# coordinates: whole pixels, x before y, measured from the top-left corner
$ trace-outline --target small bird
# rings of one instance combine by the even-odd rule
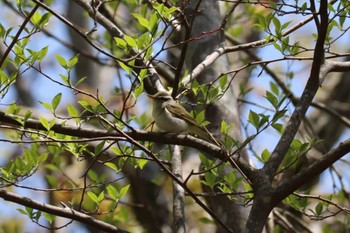
[[[161,91],[153,95],[148,95],[153,101],[153,109],[152,114],[156,125],[161,131],[173,133],[183,133],[181,132],[193,133],[202,138],[219,146],[220,144],[209,132],[205,127],[197,123],[193,117],[187,112],[185,108],[175,101],[171,96],[171,95],[164,91]]]

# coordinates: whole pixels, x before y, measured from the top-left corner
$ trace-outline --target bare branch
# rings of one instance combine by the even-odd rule
[[[179,185],[175,182],[173,182],[173,210],[174,222],[173,226],[174,226],[173,232],[176,233],[184,233],[186,232],[185,217],[184,206],[185,208],[184,197],[184,189]],[[173,151],[171,161],[171,168],[174,175],[177,176],[183,183],[182,172],[182,163],[180,147],[176,145],[174,146],[173,147]]]

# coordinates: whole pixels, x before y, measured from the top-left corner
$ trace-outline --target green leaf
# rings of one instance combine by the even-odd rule
[[[61,66],[66,69],[68,68],[67,62],[65,58],[61,56],[56,54],[56,56],[55,54],[56,59]]]
[[[38,26],[40,22],[42,17],[40,13],[37,11],[32,15],[32,18],[31,16],[30,20],[35,26]]]
[[[23,215],[29,216],[28,215],[28,214],[25,210],[21,209],[17,209],[17,211],[18,211]]]
[[[266,91],[266,95],[265,97],[272,105],[276,110],[278,106],[278,104],[279,102],[277,97],[272,93],[268,91]]]
[[[67,109],[69,116],[73,117],[77,117],[79,116],[79,112],[78,111],[73,105],[69,104],[68,103]]]
[[[272,20],[275,27],[275,31],[277,35],[280,34],[281,28],[281,24],[278,18],[274,17],[273,16]]]
[[[84,101],[78,101],[78,102],[83,108],[92,113],[96,112],[95,111],[92,105],[91,106],[88,102]]]
[[[159,24],[158,25],[159,20],[159,16],[157,12],[155,12],[151,15],[149,23],[150,32],[153,34],[155,34]]]
[[[303,3],[303,5],[301,7],[301,9],[304,13],[306,11],[307,7],[307,2]]]
[[[72,69],[78,62],[79,58],[79,54],[76,55],[69,60],[68,63],[68,68]]]
[[[273,94],[277,96],[279,95],[279,88],[278,87],[275,83],[271,82],[270,83],[270,88]]]
[[[275,122],[281,118],[284,117],[287,111],[286,109],[282,110],[278,110],[274,115],[272,121]]]
[[[215,175],[211,172],[206,172],[204,178],[205,176],[205,181],[203,181],[204,184],[208,186],[212,189],[214,188],[216,181],[216,175]]]
[[[83,82],[84,81],[86,81],[84,80],[88,78],[86,76],[81,78],[76,82],[75,86],[77,86]]]
[[[316,205],[315,210],[315,212],[317,216],[320,216],[322,214],[323,208],[323,204],[324,203],[320,202]]]
[[[270,117],[269,115],[259,114],[260,117],[260,121],[258,127],[260,128],[266,123],[267,123]]]
[[[99,155],[103,150],[104,149],[105,141],[101,141],[95,148],[94,151],[95,156]]]
[[[32,114],[33,113],[29,110],[27,110],[24,116],[23,122],[27,121],[31,116]]]
[[[191,87],[191,89],[196,96],[199,90],[200,85],[199,84],[197,80],[196,79],[192,82]]]
[[[67,85],[71,85],[70,80],[67,76],[60,74],[60,76],[63,82]]]
[[[39,102],[42,106],[50,111],[52,111],[52,107],[51,104],[44,102],[39,101]]]
[[[96,194],[90,191],[88,191],[87,194],[90,198],[91,200],[97,204],[99,204],[99,200]]]
[[[262,160],[265,162],[269,159],[271,155],[269,151],[266,149],[264,149],[261,155]]]
[[[62,94],[63,93],[59,93],[53,98],[52,103],[52,107],[53,111],[55,111],[57,107],[61,100]]]
[[[118,63],[123,70],[126,71],[127,74],[130,74],[132,70],[131,67],[127,66],[124,62],[118,61]]]
[[[52,221],[54,221],[56,216],[55,215],[44,212],[43,213],[44,218],[50,223],[50,224],[54,222]]]
[[[259,116],[258,114],[251,110],[250,109],[248,120],[257,130],[259,127]]]
[[[116,173],[120,171],[120,168],[119,170],[115,163],[110,162],[106,162],[106,163],[103,164],[107,166],[110,168],[116,172]]]
[[[149,32],[146,32],[144,33],[138,37],[137,42],[137,47],[140,49],[142,49],[149,45],[150,41],[151,43],[152,38]],[[151,47],[150,48],[151,50]]]
[[[207,224],[214,224],[215,222],[211,219],[206,217],[202,217],[198,220],[202,223]]]
[[[143,168],[148,162],[146,159],[139,159],[138,158],[137,163],[138,168],[142,170]]]
[[[273,42],[273,45],[278,51],[283,52],[283,51],[282,47],[277,43],[279,42],[275,42],[274,44]]]
[[[144,28],[149,29],[149,21],[147,19],[140,15],[136,13],[132,13],[132,16],[136,18],[141,26],[146,27]]]
[[[38,51],[37,55],[38,61],[39,63],[47,54],[48,50],[48,46],[46,46],[43,48],[39,51]]]
[[[103,191],[99,194],[98,199],[98,203],[101,203],[104,199],[104,191]]]
[[[120,189],[119,196],[119,198],[121,198],[126,195],[130,187],[130,184],[127,185]]]
[[[133,93],[135,98],[137,98],[143,93],[144,87],[143,82],[142,82],[134,89]]]
[[[7,111],[9,114],[18,115],[21,109],[21,107],[16,105],[17,104],[11,104]]]
[[[197,123],[203,123],[201,122],[205,121],[205,110],[201,110],[203,111],[197,112],[196,116],[195,114],[195,119]]]
[[[283,131],[283,124],[278,123],[274,123],[273,122],[272,127],[280,133],[284,132]]]
[[[220,77],[219,85],[221,89],[222,90],[223,90],[227,87],[228,83],[228,75],[226,74]]]
[[[41,123],[47,130],[48,132],[50,130],[49,123],[45,118],[41,117],[39,117],[39,119]]]
[[[221,125],[220,132],[225,135],[228,133],[227,125],[226,121],[222,120]]]
[[[89,170],[88,175],[89,178],[93,181],[97,181],[98,180],[98,176],[96,172],[92,170]]]
[[[125,37],[125,40],[129,46],[135,48],[137,45],[137,43],[135,39],[127,35],[123,36]]]
[[[163,14],[162,15],[169,20],[172,13],[178,10],[180,8],[178,7],[173,7],[167,8],[169,7],[164,7],[165,9]]]
[[[123,50],[126,50],[127,46],[127,45],[126,41],[121,38],[115,37],[114,38],[114,39],[116,43],[117,46]]]
[[[52,15],[52,14],[48,12],[46,13],[42,16],[39,24],[40,28],[42,28],[46,26],[49,20]]]
[[[113,185],[109,184],[110,185],[107,185],[106,189],[108,194],[113,200],[117,201],[119,199],[118,197],[118,193],[116,189]]]
[[[49,123],[49,129],[47,130],[50,130],[55,124],[55,122],[56,118],[53,118]]]

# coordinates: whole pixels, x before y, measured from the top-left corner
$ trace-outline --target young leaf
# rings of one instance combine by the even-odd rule
[[[57,107],[61,100],[62,94],[63,93],[61,93],[57,94],[53,99],[52,102],[51,106],[52,104],[52,110],[55,111]]]
[[[98,199],[98,203],[101,203],[103,201],[104,197],[104,191],[103,191],[99,194]]]
[[[52,111],[52,107],[51,104],[44,102],[39,101],[40,104],[47,109],[51,111]]]
[[[126,41],[120,38],[116,37],[114,37],[114,39],[116,43],[117,46],[123,50],[126,50],[127,46],[127,45]]]
[[[213,173],[209,172],[206,172],[205,175],[205,180],[203,181],[202,182],[206,185],[210,187],[212,189],[214,188],[216,181],[216,177]]]
[[[261,155],[262,160],[265,162],[269,159],[271,154],[270,153],[267,149],[264,149]]]
[[[110,185],[107,185],[106,189],[109,196],[115,201],[119,200],[118,199],[118,193],[116,189],[113,185],[109,184]]]
[[[68,62],[68,66],[71,70],[77,63],[79,58],[79,54],[76,55],[69,60]]]
[[[79,115],[79,113],[77,109],[72,105],[68,104],[67,109],[69,116],[74,117],[78,117]]]
[[[140,15],[136,13],[133,13],[132,16],[133,16],[138,20],[139,24],[147,29],[149,28],[149,21],[147,19]]]
[[[94,113],[94,109],[93,106],[88,103],[89,102],[83,101],[78,101],[79,104],[85,109],[90,112]]]
[[[125,35],[125,40],[130,47],[136,47],[137,45],[136,40],[133,38],[127,35]]]
[[[324,203],[320,202],[316,205],[315,210],[315,212],[317,216],[320,216],[322,214],[323,208],[323,204]]]
[[[276,110],[278,106],[278,98],[272,93],[268,91],[266,91],[266,95],[265,97],[272,105]]]
[[[87,194],[90,198],[91,200],[97,204],[99,204],[99,200],[96,194],[90,191],[88,191]]]
[[[48,132],[50,130],[49,123],[45,118],[41,117],[39,117],[39,119],[41,123],[44,127],[45,128],[46,128]]]
[[[138,159],[137,162],[137,167],[142,170],[144,166],[148,163],[148,161],[144,159]]]
[[[130,185],[129,183],[128,185],[127,185],[120,189],[119,196],[119,198],[121,198],[126,195],[129,189]]]
[[[44,212],[43,213],[44,218],[50,223],[50,224],[54,222],[52,221],[54,221],[56,216],[55,215]]]
[[[118,63],[123,70],[126,71],[127,74],[130,74],[132,70],[131,67],[127,66],[124,62],[118,61]]]
[[[144,89],[143,82],[142,82],[134,89],[133,93],[135,97],[136,98],[137,98],[142,94]]]
[[[251,110],[250,109],[248,120],[257,130],[259,127],[259,116],[258,114]]]
[[[104,164],[116,172],[119,172],[120,170],[120,168],[119,170],[115,163],[109,162],[107,162],[105,163]]]
[[[61,56],[56,54],[56,56],[55,54],[56,59],[63,68],[67,69],[68,68],[66,59],[65,58]]]

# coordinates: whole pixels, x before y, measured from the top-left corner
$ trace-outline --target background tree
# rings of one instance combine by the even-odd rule
[[[347,73],[350,69],[348,46],[350,5],[348,1],[220,1],[204,0],[182,1],[29,1],[3,1],[3,20],[0,30],[2,56],[0,60],[2,108],[0,113],[2,150],[1,185],[0,195],[5,201],[20,204],[18,212],[34,222],[39,229],[55,232],[97,232],[183,232],[194,229],[203,232],[328,232],[336,227],[338,232],[349,232],[349,175],[345,172],[350,163],[345,155],[350,151],[350,142],[348,138],[349,117]],[[222,144],[222,148],[193,136],[158,133],[152,123],[149,101],[144,93],[152,94],[166,89],[187,108],[198,122],[206,126]],[[21,232],[24,226],[19,223],[13,225],[3,222],[3,232]],[[12,205],[4,207],[7,213],[11,211]],[[328,175],[320,178],[322,172]],[[70,36],[66,36],[66,27]]]

